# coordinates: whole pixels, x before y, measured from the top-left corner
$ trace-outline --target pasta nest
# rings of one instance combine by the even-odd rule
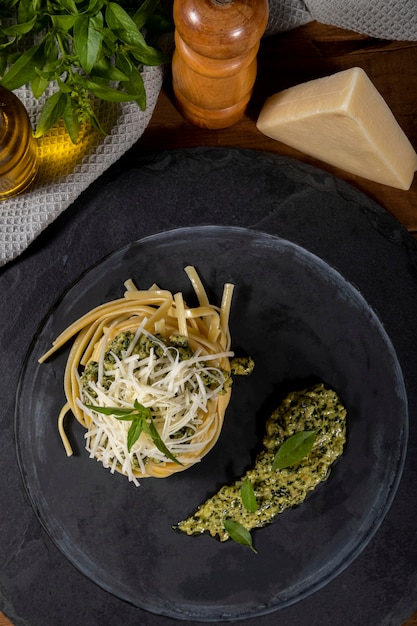
[[[224,287],[221,306],[211,305],[195,268],[188,266],[186,270],[198,300],[198,306],[188,307],[181,293],[174,294],[155,285],[146,290],[139,290],[130,279],[125,284],[126,290],[122,298],[100,305],[76,321],[55,340],[52,347],[39,361],[45,361],[70,339],[74,339],[66,364],[64,376],[65,403],[58,417],[58,427],[67,455],[73,455],[72,446],[65,432],[64,418],[70,411],[85,430],[86,447],[89,453],[112,472],[116,471],[126,476],[137,485],[140,478],[152,477],[163,478],[187,469],[200,461],[213,447],[219,438],[231,395],[230,358],[234,355],[230,350],[229,318],[233,286],[229,282]],[[146,431],[142,433],[128,450],[129,419],[103,413],[90,407],[104,409],[133,407],[135,401],[150,410],[153,422],[163,443],[173,456],[174,460],[163,453]]]

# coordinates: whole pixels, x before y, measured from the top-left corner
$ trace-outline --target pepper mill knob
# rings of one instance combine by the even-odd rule
[[[252,93],[257,71],[257,54],[261,38],[266,28],[268,17],[268,0],[174,0],[173,13],[175,25],[175,48],[172,63],[173,86],[178,108],[184,117],[197,126],[214,129],[227,127],[238,121],[243,115]]]

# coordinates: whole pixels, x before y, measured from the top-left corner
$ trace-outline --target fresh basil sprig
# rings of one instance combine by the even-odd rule
[[[72,141],[76,142],[81,124],[87,120],[97,129],[104,133],[93,107],[92,96],[110,102],[136,101],[141,110],[146,108],[146,94],[141,71],[143,66],[159,65],[168,61],[165,54],[147,43],[142,32],[144,28],[155,31],[170,30],[172,26],[159,9],[159,0],[120,0],[116,2],[109,0],[2,0],[0,10],[0,84],[11,90],[30,84],[34,97],[39,99],[50,84],[56,86],[56,93],[46,99],[35,131],[38,137],[46,133],[58,120],[63,119]]]
[[[257,550],[253,547],[252,537],[249,531],[241,524],[230,519],[223,519],[223,525],[226,531],[229,535],[232,540],[241,545],[248,546],[257,555]]]
[[[159,451],[172,461],[181,465],[183,464],[171,453],[162,440],[156,428],[152,418],[150,408],[142,406],[136,399],[132,408],[104,407],[89,405],[85,404],[86,408],[96,411],[95,412],[113,416],[117,419],[131,422],[127,435],[127,446],[129,453],[134,444],[139,438],[142,432],[148,434]]]
[[[312,449],[317,435],[317,431],[301,431],[294,434],[285,440],[278,449],[272,465],[272,470],[277,470],[292,466],[302,460]]]

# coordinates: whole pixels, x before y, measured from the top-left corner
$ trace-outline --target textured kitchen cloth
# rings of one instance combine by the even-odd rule
[[[369,35],[376,38],[417,41],[417,0],[269,0],[270,12],[267,34],[272,34],[288,30],[311,21],[315,21],[348,29],[360,33]]]
[[[33,185],[26,191],[18,196],[0,201],[0,266],[16,257],[101,174],[124,154],[140,137],[149,123],[162,85],[163,71],[162,67],[146,67],[143,73],[147,97],[147,106],[145,111],[140,110],[136,103],[123,103],[117,106],[102,102],[97,103],[100,122],[110,132],[106,137],[97,132],[87,132],[82,140],[75,147],[69,140],[62,125],[53,129],[39,141],[40,163],[39,173]],[[44,100],[34,100],[30,88],[22,87],[15,92],[23,102],[29,114],[33,127],[36,123]]]

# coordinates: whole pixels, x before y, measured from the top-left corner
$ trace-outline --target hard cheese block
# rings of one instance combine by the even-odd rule
[[[385,101],[361,68],[353,68],[329,76],[298,85],[271,96],[265,103],[257,121],[257,128],[264,134],[325,162],[370,180],[401,189],[409,189],[417,166],[417,154],[397,122]]]

